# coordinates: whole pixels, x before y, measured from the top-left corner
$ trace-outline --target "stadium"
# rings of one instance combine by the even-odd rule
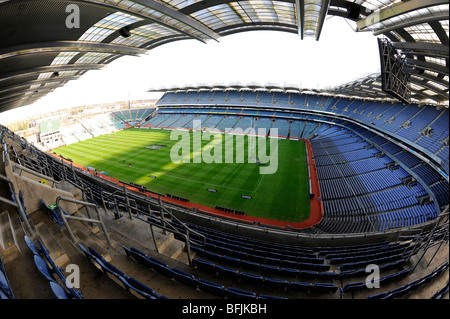
[[[448,111],[449,7],[445,1],[337,0],[250,0],[246,1],[110,0],[67,1],[63,0],[0,0],[0,115],[34,104],[57,89],[126,56],[139,56],[180,40],[216,41],[245,31],[282,31],[318,41],[329,16],[354,23],[356,32],[368,32],[377,38],[380,72],[330,89],[314,89],[291,85],[243,83],[148,87],[148,92],[162,93],[156,101],[127,102],[117,107],[105,106],[47,116],[27,128],[27,134],[0,124],[0,299],[158,299],[183,301],[170,309],[170,303],[153,303],[179,316],[197,311],[196,305],[223,305],[249,299],[267,306],[258,310],[273,315],[270,300],[283,299],[286,304],[293,300],[448,299],[449,123]]]

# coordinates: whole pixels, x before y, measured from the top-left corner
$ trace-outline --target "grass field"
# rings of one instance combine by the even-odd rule
[[[173,163],[170,154],[172,148],[179,141],[170,139],[171,131],[155,129],[128,129],[119,132],[93,138],[53,150],[57,154],[72,159],[76,164],[106,172],[112,177],[122,181],[140,184],[151,190],[164,194],[168,193],[189,199],[191,202],[211,207],[220,206],[243,211],[248,215],[291,222],[300,222],[310,217],[309,188],[305,145],[303,141],[278,140],[278,168],[275,174],[260,174],[260,166],[254,160],[248,160],[248,137],[244,138],[246,154],[244,163],[224,163],[225,159],[218,163],[181,163]],[[213,133],[203,133],[202,150],[205,150],[205,145],[211,145],[209,138],[213,139]],[[223,158],[230,149],[221,143]],[[252,199],[242,198],[242,195],[251,196]],[[267,141],[267,154],[269,154],[269,142]],[[208,191],[208,188],[217,190],[217,192]],[[149,175],[158,177],[152,179]]]

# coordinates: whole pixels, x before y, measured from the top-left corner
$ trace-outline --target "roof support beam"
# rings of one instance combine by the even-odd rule
[[[297,12],[297,18],[298,32],[301,39],[303,40],[304,34],[304,0],[295,0],[295,5]]]
[[[406,62],[409,67],[414,67],[414,66],[422,69],[434,71],[440,73],[447,75],[449,75],[449,71],[448,67],[447,67],[433,63],[426,62],[409,58],[406,58]]]
[[[31,88],[17,92],[11,93],[7,95],[1,95],[0,97],[0,101],[6,100],[11,98],[15,96],[22,96],[22,98],[25,93],[36,93],[47,92],[47,93],[54,90],[55,89],[62,86],[64,84],[58,83],[58,84],[45,87],[40,87],[32,89]]]
[[[70,3],[80,3],[107,8],[132,15],[154,23],[157,23],[165,26],[171,29],[187,35],[202,42],[206,42],[204,38],[211,39],[219,41],[220,36],[204,25],[198,22],[194,19],[182,13],[182,12],[172,8],[161,2],[158,2],[154,0],[134,0],[134,2],[152,10],[154,10],[162,14],[162,16],[158,15],[153,15],[142,13],[140,11],[127,8],[123,6],[119,7],[111,2],[103,2],[92,0],[71,0]],[[187,26],[182,29],[169,21],[167,21],[167,17],[169,17]],[[34,0],[20,0],[23,1],[36,1]],[[65,2],[68,0],[59,0]],[[203,38],[199,35],[199,34],[203,35]]]
[[[444,99],[448,99],[449,97],[449,93],[441,90],[435,87],[434,87],[426,82],[422,81],[420,81],[414,78],[410,78],[410,82],[421,86],[433,92],[434,92],[440,96]],[[432,97],[431,95],[430,98]]]
[[[444,4],[448,4],[448,0],[412,0],[404,2],[403,1],[388,7],[375,12],[370,15],[366,18],[358,21],[356,31],[362,31],[375,24],[381,21],[409,12],[431,6]]]
[[[400,29],[406,28],[415,25],[432,22],[433,21],[448,20],[449,16],[448,12],[446,13],[435,13],[431,16],[416,18],[416,19],[398,23],[395,23],[394,25],[380,29],[381,30],[375,30],[373,34],[376,36]]]
[[[4,74],[0,74],[0,82],[5,81],[12,79],[34,75],[37,77],[42,73],[70,71],[81,71],[98,70],[103,68],[107,65],[103,64],[70,64],[66,65],[57,65],[38,67],[30,69],[19,70],[17,71]]]
[[[158,2],[154,0],[135,0],[135,2],[142,4],[142,5],[157,11],[163,14],[171,17],[183,23],[191,28],[196,30],[204,35],[210,39],[218,41],[220,38],[220,36],[212,30],[206,27],[205,25],[201,24],[192,18],[166,5],[161,2]]]
[[[424,42],[391,42],[392,46],[397,49],[410,52],[414,54],[414,53],[427,55],[427,53],[432,53],[436,55],[449,58],[449,47],[441,44],[428,43]]]
[[[0,88],[0,96],[4,96],[3,95],[8,93],[9,92],[26,89],[30,88],[30,86],[35,85],[40,85],[46,87],[44,86],[48,83],[55,82],[66,82],[77,79],[80,77],[78,76],[69,76],[65,77],[53,77],[45,79],[31,81],[17,85],[11,86],[4,88]]]
[[[320,37],[326,16],[328,15],[328,11],[330,4],[331,0],[322,0],[322,5],[319,18],[318,24],[316,32],[316,40],[318,41]]]
[[[83,52],[96,52],[113,54],[137,56],[149,52],[146,50],[128,46],[104,43],[73,41],[53,41],[55,42],[34,43],[10,47],[0,50],[0,59],[18,55],[51,52],[62,52],[66,51]]]
[[[3,109],[7,110],[23,106],[28,105],[35,102],[44,96],[52,92],[55,88],[51,88],[53,89],[46,90],[42,90],[38,92],[25,97],[21,95],[16,95],[4,100],[0,100],[0,110]]]

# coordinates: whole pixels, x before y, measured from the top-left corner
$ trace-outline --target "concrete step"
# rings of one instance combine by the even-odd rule
[[[187,254],[185,250],[185,243],[176,239],[175,238],[173,233],[169,232],[164,233],[159,227],[153,227],[154,240],[149,224],[137,219],[131,219],[124,217],[118,220],[113,220],[104,218],[105,223],[111,238],[116,242],[119,243],[118,247],[114,247],[118,250],[123,250],[122,246],[134,247],[143,251],[145,250],[151,251],[156,253],[156,246],[160,254],[181,262],[185,264],[189,263]]]
[[[62,267],[69,263],[69,258],[67,254],[53,235],[47,226],[43,223],[39,223],[36,227],[36,232],[43,245],[48,249],[50,256],[55,263],[57,267]]]
[[[172,259],[188,264],[188,257],[187,253],[185,249],[186,244],[182,241],[178,240],[174,238],[173,234],[172,233],[165,242],[165,247],[159,251],[162,254],[171,258]]]
[[[4,211],[0,213],[0,248],[2,251],[2,259],[6,262],[16,259],[20,255],[20,251],[16,243],[16,239],[12,227],[10,216],[8,211]]]

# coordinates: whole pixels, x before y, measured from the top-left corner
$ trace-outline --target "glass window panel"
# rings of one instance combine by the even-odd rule
[[[89,53],[86,53],[78,59],[75,63],[76,64],[81,64],[85,63],[90,64],[96,64],[100,62],[102,60],[110,56],[111,56],[111,54],[105,53],[87,52]]]
[[[125,13],[120,12],[116,12],[109,15],[98,22],[93,26],[86,31],[79,39],[80,41],[99,42],[103,41],[107,37],[112,33],[121,28],[125,26],[143,20],[141,19]]]
[[[49,73],[42,73],[38,76],[38,80],[45,79],[47,79],[51,77],[53,73],[51,72],[47,72]]]
[[[60,65],[69,63],[71,59],[75,57],[78,53],[79,52],[60,52],[57,57],[52,61],[51,65]]]

